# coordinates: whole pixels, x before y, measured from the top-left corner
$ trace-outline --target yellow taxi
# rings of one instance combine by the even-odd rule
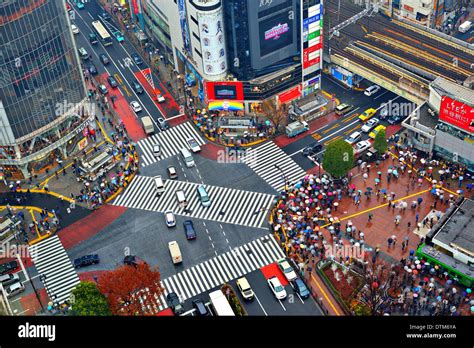
[[[359,121],[360,119],[363,123],[364,122],[371,118],[377,111],[377,110],[373,108],[370,108],[366,110],[365,109],[364,113],[359,116]]]
[[[378,125],[373,131],[369,133],[369,137],[373,139],[375,139],[375,138],[378,133],[379,132],[383,130],[386,130],[386,127],[383,125]]]

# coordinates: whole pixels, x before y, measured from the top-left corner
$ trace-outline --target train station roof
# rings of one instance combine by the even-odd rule
[[[472,90],[459,84],[450,81],[441,77],[437,77],[431,84],[431,87],[441,95],[447,95],[454,99],[461,101],[469,105],[474,106],[474,90]]]

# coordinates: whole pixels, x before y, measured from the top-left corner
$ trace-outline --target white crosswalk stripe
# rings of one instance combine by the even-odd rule
[[[166,301],[161,299],[171,292],[177,293],[181,300],[184,301],[221,285],[225,282],[241,277],[260,268],[277,261],[285,256],[272,235],[269,234],[223,254],[219,255],[200,264],[194,266],[162,280],[161,284],[166,294],[160,296],[161,302],[155,309],[158,311],[168,308]],[[250,258],[259,261],[251,263]]]
[[[58,236],[51,236],[43,241],[28,247],[29,252],[37,270],[39,275],[44,275],[43,283],[48,294],[52,302],[62,304],[66,301],[69,301],[71,291],[80,281],[76,271],[73,266]]]
[[[273,203],[275,196],[267,194],[208,185],[204,185],[211,200],[211,207],[202,206],[196,191],[200,184],[173,180],[164,180],[165,192],[160,196],[156,197],[156,191],[152,177],[136,176],[122,194],[112,203],[113,205],[159,212],[164,212],[169,210],[178,215],[252,227],[262,227],[265,223],[267,214]],[[186,210],[178,205],[175,195],[176,190],[184,190],[188,203]]]
[[[274,166],[277,165],[281,168],[290,183],[294,183],[303,178],[307,174],[293,159],[277,146],[272,140],[262,145],[252,149],[248,149],[243,157],[243,162],[247,164],[251,169],[277,191],[283,190],[285,185],[281,171]]]
[[[204,139],[190,122],[186,122],[164,131],[162,131],[148,138],[141,140],[137,143],[138,147],[141,152],[141,156],[142,166],[146,166],[177,154],[183,148],[189,148],[186,140],[193,137],[199,145],[204,145],[205,141]],[[153,153],[153,145],[157,144],[157,143],[161,145],[161,157],[155,157]]]

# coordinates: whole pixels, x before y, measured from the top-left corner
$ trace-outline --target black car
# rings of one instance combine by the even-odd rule
[[[134,81],[133,86],[134,89],[137,94],[141,94],[143,93],[143,89],[139,82],[138,81]]]
[[[196,313],[200,316],[207,316],[209,315],[209,311],[202,300],[200,299],[196,299],[192,301],[193,306],[196,310]]]
[[[118,83],[116,79],[112,76],[108,76],[107,80],[109,84],[112,88],[116,88],[118,85]]]
[[[111,19],[111,17],[108,13],[104,11],[105,12],[101,12],[98,16],[100,20],[101,19],[107,21]]]
[[[99,54],[99,57],[101,61],[104,65],[106,65],[110,63],[110,61],[106,55],[102,53],[103,54]]]
[[[80,268],[86,266],[92,265],[94,264],[98,264],[100,260],[99,261],[99,256],[96,254],[92,254],[90,255],[86,255],[76,259],[73,262],[75,268]]]
[[[185,220],[183,223],[184,228],[186,236],[187,239],[189,240],[196,239],[196,232],[194,228],[193,223],[191,220]]]
[[[169,124],[168,123],[164,118],[161,117],[157,119],[157,122],[159,126],[162,130],[166,130],[170,128]]]
[[[143,62],[140,56],[136,53],[132,53],[131,56],[134,61],[136,65],[142,65],[143,63]]]
[[[97,75],[98,73],[97,69],[94,64],[90,64],[88,68],[89,72],[93,75]]]
[[[9,262],[1,264],[0,265],[0,275],[2,275],[10,272],[18,268],[18,262],[14,260]]]
[[[303,299],[305,299],[309,297],[310,295],[310,293],[307,287],[301,278],[296,278],[295,280],[291,281],[291,284],[295,292]]]
[[[303,155],[306,156],[314,155],[322,151],[323,147],[322,145],[316,142],[310,145],[303,149]]]
[[[124,265],[136,266],[139,264],[141,264],[146,263],[143,260],[138,257],[134,255],[128,255],[124,257],[123,261]]]
[[[403,118],[402,116],[391,116],[389,117],[388,117],[386,121],[391,125],[397,124],[401,122],[402,122]]]
[[[177,315],[184,313],[184,308],[181,303],[179,299],[179,298],[175,292],[170,292],[166,297],[167,302],[169,307],[173,310],[173,312]]]

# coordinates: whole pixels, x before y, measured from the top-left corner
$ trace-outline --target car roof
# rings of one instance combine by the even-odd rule
[[[278,277],[274,276],[270,278],[267,280],[275,285],[281,285],[280,281],[279,281]]]
[[[359,131],[357,131],[353,132],[350,136],[350,137],[355,136],[357,136],[361,134]]]

